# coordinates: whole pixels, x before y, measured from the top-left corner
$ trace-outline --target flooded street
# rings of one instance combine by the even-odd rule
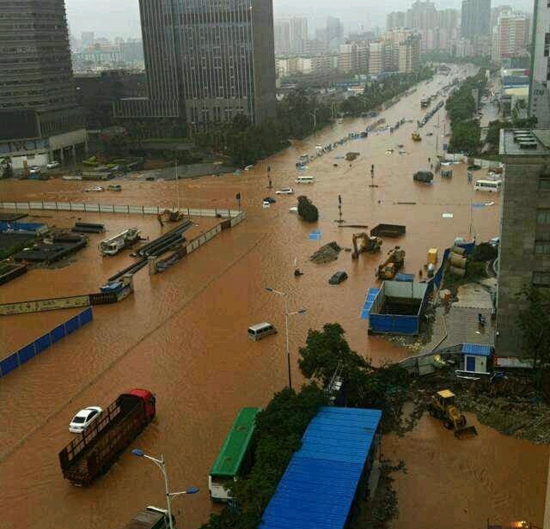
[[[179,181],[182,205],[195,208],[237,208],[235,194],[241,192],[246,221],[226,231],[165,273],[150,277],[145,268],[135,276],[135,294],[117,305],[94,307],[94,321],[0,381],[0,506],[3,511],[0,529],[121,527],[138,511],[148,505],[164,506],[163,478],[156,466],[125,451],[109,472],[87,489],[76,488],[62,478],[57,454],[71,439],[67,425],[77,409],[94,404],[105,407],[124,391],[138,386],[151,390],[157,397],[157,418],[132,445],[154,455],[165,455],[173,490],[199,486],[200,494],[173,501],[179,528],[192,529],[206,521],[212,509],[208,493],[208,472],[240,407],[265,405],[287,380],[284,332],[254,344],[245,333],[249,325],[267,320],[284,330],[284,302],[264,290],[268,286],[288,293],[290,311],[305,307],[308,313],[290,320],[294,381],[300,382],[296,356],[309,330],[330,322],[340,322],[353,349],[377,363],[404,358],[408,351],[367,334],[367,323],[358,317],[368,289],[376,284],[374,270],[393,243],[386,238],[380,255],[363,254],[355,261],[344,251],[336,262],[320,266],[307,261],[315,249],[331,241],[348,248],[355,229],[338,228],[338,194],[343,198],[343,218],[350,224],[406,224],[408,234],[398,242],[406,251],[404,272],[418,274],[425,264],[429,247],[443,251],[458,236],[486,240],[499,234],[499,195],[475,192],[467,180],[465,165],[454,165],[452,179],[435,178],[432,186],[413,182],[412,175],[436,157],[436,134],[444,129],[444,109],[425,126],[421,143],[412,142],[411,134],[425,111],[420,109],[420,97],[434,93],[453,78],[439,76],[382,114],[391,126],[403,117],[414,120],[391,134],[387,131],[351,141],[311,163],[306,174],[316,176],[314,185],[298,186],[295,164],[299,156],[364,128],[378,118],[348,120],[322,131],[240,174]],[[524,516],[541,525],[549,449],[504,437],[484,427],[474,443],[460,443],[446,430],[426,416],[416,430],[401,440],[390,436],[384,444],[385,456],[406,461],[410,474],[397,478],[401,515],[394,525],[395,529],[440,525],[441,512],[455,512],[457,496],[468,513],[443,527],[484,527],[485,521]],[[93,236],[91,244],[68,267],[52,270],[34,270],[0,289],[0,303],[93,292],[111,275],[133,261],[127,254],[101,260],[96,247],[102,236]],[[176,182],[122,181],[122,193],[83,194],[84,182],[0,181],[0,201],[63,201],[174,207]],[[73,315],[71,311],[0,318],[0,353],[2,357]],[[134,225],[151,238],[161,234],[156,218],[86,215],[85,220],[104,222],[113,233]],[[304,193],[320,208],[319,224],[307,226],[288,210]],[[338,270],[346,270],[350,278],[338,287],[328,285],[328,278]],[[53,214],[43,222],[68,226],[75,220]],[[338,158],[350,150],[361,154],[352,164]],[[275,195],[275,188],[294,187],[295,196]],[[269,195],[278,199],[269,209],[262,209],[262,198]],[[322,231],[321,241],[309,241],[308,234],[316,228]],[[297,279],[292,275],[295,258],[305,275]],[[267,165],[271,170],[274,189],[267,189]],[[206,219],[198,219],[197,231],[210,228]],[[471,208],[473,203],[493,203],[490,207]],[[369,187],[371,164],[374,168],[374,187]],[[439,150],[449,140],[439,137]],[[399,155],[399,143],[408,154]]]

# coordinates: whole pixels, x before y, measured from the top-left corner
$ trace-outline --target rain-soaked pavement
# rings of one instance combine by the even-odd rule
[[[179,527],[192,528],[207,520],[212,509],[207,490],[207,473],[240,406],[263,406],[287,381],[283,333],[254,344],[247,339],[246,328],[266,319],[282,329],[284,321],[282,300],[264,291],[267,286],[288,292],[291,308],[306,307],[307,313],[291,320],[291,347],[294,355],[293,374],[297,380],[296,350],[305,340],[307,330],[335,320],[341,323],[353,348],[376,362],[403,359],[408,352],[379,338],[369,337],[359,314],[367,289],[375,284],[373,272],[385,253],[353,261],[346,251],[330,265],[313,265],[307,259],[320,245],[334,240],[350,248],[353,229],[338,228],[338,195],[342,196],[345,221],[372,226],[384,222],[407,225],[407,236],[398,241],[407,252],[404,272],[417,273],[424,265],[429,247],[447,248],[457,235],[485,240],[498,234],[499,196],[474,193],[463,165],[455,165],[453,179],[436,178],[431,186],[413,182],[412,175],[436,156],[436,133],[442,131],[444,114],[441,110],[439,130],[435,116],[422,131],[422,143],[411,141],[414,124],[406,124],[391,136],[388,131],[352,141],[310,164],[308,172],[317,178],[312,186],[297,186],[295,163],[300,155],[366,127],[373,119],[348,120],[326,129],[241,174],[179,181],[182,203],[196,208],[236,207],[235,194],[241,191],[247,219],[235,229],[229,230],[168,271],[151,278],[144,269],[135,279],[136,294],[118,305],[96,307],[94,322],[0,381],[0,529],[120,527],[145,505],[163,505],[163,483],[158,469],[125,451],[111,470],[88,489],[79,489],[63,480],[56,455],[71,438],[66,426],[75,411],[87,405],[108,405],[120,392],[133,387],[145,387],[156,393],[158,417],[131,446],[166,457],[173,489],[200,486],[200,494],[175,501]],[[488,518],[495,522],[525,517],[538,525],[542,522],[548,449],[502,436],[482,426],[477,440],[460,443],[438,423],[425,417],[415,431],[401,439],[390,436],[384,441],[385,456],[406,461],[410,471],[396,480],[402,510],[395,529],[429,526],[482,528]],[[34,271],[1,288],[0,302],[95,291],[113,271],[123,268],[129,257],[100,261],[93,244],[67,268]],[[86,183],[57,181],[1,181],[0,200],[100,201],[106,203],[173,206],[176,182],[124,181],[122,193],[91,196],[81,193]],[[14,344],[22,344],[65,319],[69,313],[51,313],[38,316],[3,317],[0,321],[0,355],[5,356]],[[277,203],[264,211],[261,199],[275,191],[266,189],[268,164],[275,189],[288,186],[309,196],[320,209],[321,218],[317,226],[304,225],[289,211],[297,196],[277,196]],[[438,77],[382,114],[390,125],[402,118],[420,119],[420,97],[431,94],[451,79]],[[102,215],[110,229],[139,224],[147,235],[159,234],[155,219],[115,219]],[[328,286],[327,279],[337,270],[347,270],[350,279],[338,287]],[[362,153],[352,165],[336,157],[350,151]],[[314,227],[322,231],[321,241],[310,241],[307,236]],[[296,279],[292,272],[295,258],[306,275]],[[375,165],[375,187],[370,187],[370,166]],[[54,216],[46,222],[63,224],[69,220]],[[493,202],[492,206],[471,209],[471,204]],[[397,154],[401,143],[406,155]]]

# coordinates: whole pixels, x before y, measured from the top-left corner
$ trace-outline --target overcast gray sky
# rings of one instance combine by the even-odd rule
[[[311,19],[311,26],[322,25],[325,18],[330,15],[340,18],[349,29],[358,30],[362,26],[366,29],[372,29],[377,26],[383,28],[385,24],[385,16],[388,12],[396,10],[405,10],[412,4],[412,0],[347,0],[274,0],[275,16],[296,15],[304,15]],[[94,31],[96,35],[111,38],[116,36],[129,37],[137,37],[141,36],[138,4],[138,0],[66,0],[66,4],[71,31],[75,37],[79,38],[82,31]],[[493,0],[493,6],[505,4],[509,4],[518,9],[532,12],[534,0]],[[437,8],[451,7],[460,8],[461,0],[434,0]]]

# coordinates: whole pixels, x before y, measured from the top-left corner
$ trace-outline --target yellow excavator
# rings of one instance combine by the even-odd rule
[[[459,439],[463,439],[479,435],[475,426],[466,427],[466,417],[461,413],[456,404],[456,395],[447,389],[437,392],[432,398],[429,407],[430,416],[443,420],[444,426],[448,429],[454,429],[454,435]]]
[[[400,269],[403,267],[405,258],[405,251],[398,246],[397,245],[394,249],[389,252],[388,256],[385,261],[381,264],[379,266],[376,273],[377,278],[381,280],[392,280]]]
[[[373,236],[370,236],[364,232],[353,234],[352,239],[354,250],[352,254],[352,259],[357,259],[361,253],[369,252],[370,253],[374,253],[380,250],[383,242],[381,238]]]
[[[181,221],[184,217],[183,213],[176,209],[171,210],[167,209],[157,215],[157,218],[162,228],[164,226],[164,222],[172,223]]]
[[[416,142],[418,142],[422,141],[422,139],[419,133],[417,132],[413,132],[411,136],[412,140]]]

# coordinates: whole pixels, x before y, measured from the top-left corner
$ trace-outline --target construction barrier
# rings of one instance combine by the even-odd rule
[[[93,313],[91,307],[87,309],[37,339],[33,342],[23,347],[0,361],[0,377],[4,377],[34,357],[48,349],[54,344],[93,320]]]
[[[44,202],[0,202],[0,209],[11,209],[16,211],[29,212],[36,210],[59,211],[68,211],[98,213],[133,214],[148,215],[157,215],[169,208],[154,206],[124,205],[90,204],[86,203]],[[239,217],[242,213],[241,211],[228,209],[205,209],[179,208],[179,211],[186,216],[207,217],[219,217],[234,218]]]

